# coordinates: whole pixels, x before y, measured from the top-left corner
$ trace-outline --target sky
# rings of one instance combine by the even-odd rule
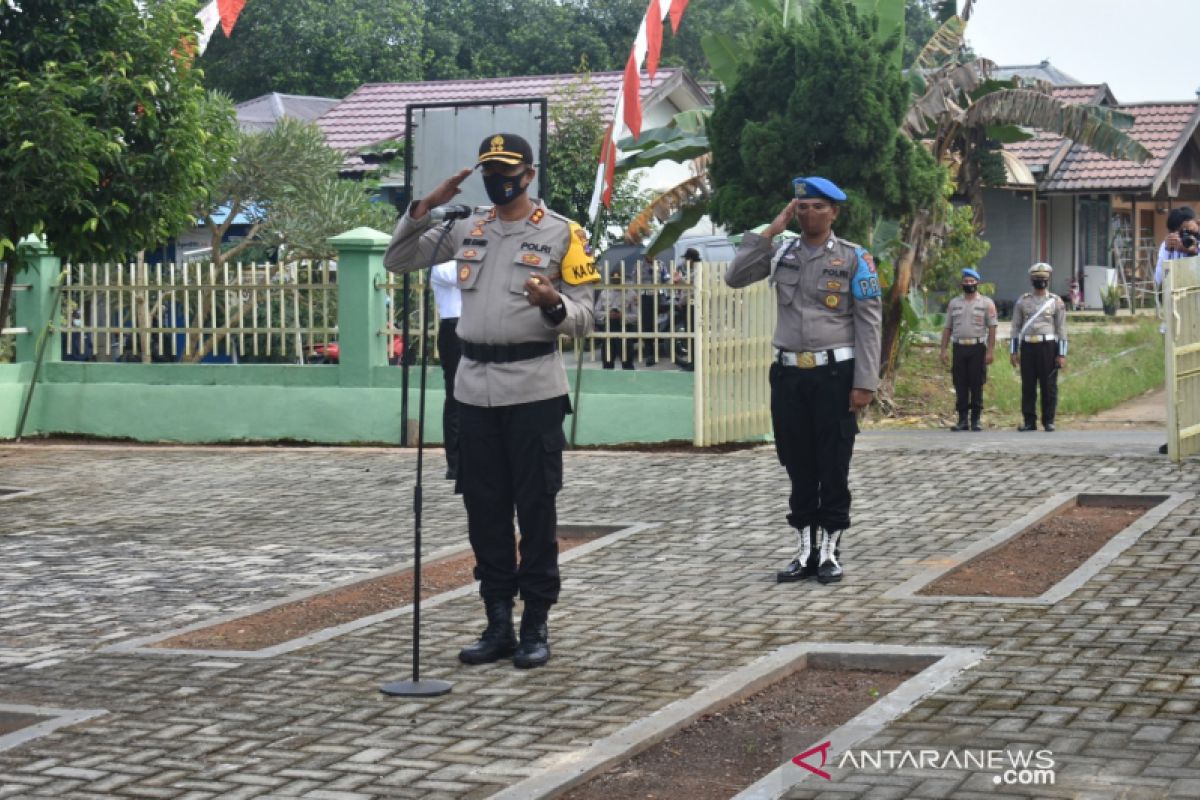
[[[1129,103],[1156,100],[1195,100],[1200,81],[1200,0],[976,0],[965,37],[976,53],[1003,66],[1035,64],[1047,59],[1056,67],[1083,83],[1108,83],[1119,103]]]

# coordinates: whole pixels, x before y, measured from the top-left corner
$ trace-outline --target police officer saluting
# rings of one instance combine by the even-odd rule
[[[1020,432],[1037,430],[1037,393],[1040,387],[1043,429],[1053,432],[1057,401],[1057,375],[1059,369],[1065,368],[1068,345],[1066,331],[1066,308],[1061,298],[1047,291],[1053,268],[1048,263],[1036,263],[1028,270],[1034,291],[1023,295],[1014,306],[1011,330],[1011,362],[1014,367],[1019,366],[1021,375],[1023,424],[1017,428]]]
[[[433,229],[429,210],[452,200],[473,170],[464,168],[411,205],[398,224],[384,261],[390,271],[405,272],[454,258],[463,306],[457,329],[463,350],[454,385],[460,420],[457,490],[462,494],[488,623],[479,641],[459,652],[460,661],[469,664],[489,663],[511,656],[517,668],[538,667],[549,660],[547,617],[560,592],[556,530],[556,495],[562,486],[563,418],[570,411],[567,381],[556,343],[560,333],[581,338],[593,329],[592,284],[600,279],[586,245],[586,232],[525,193],[535,176],[532,149],[524,138],[511,134],[494,134],[480,144],[478,163],[492,206],[456,222],[443,240],[441,230]],[[512,621],[514,598],[519,592],[524,603],[518,641]],[[513,520],[514,506],[521,533],[518,565]]]
[[[941,343],[940,357],[944,366],[947,361],[947,346],[953,340],[952,378],[956,393],[956,407],[958,421],[951,431],[981,431],[982,394],[986,376],[986,369],[993,361],[998,318],[996,306],[991,299],[978,294],[980,275],[974,268],[962,269],[961,283],[963,294],[952,299],[948,305]],[[971,418],[968,424],[968,410]]]
[[[791,481],[789,524],[798,532],[796,557],[775,576],[780,583],[816,577],[821,584],[842,580],[839,546],[843,533],[850,525],[851,496],[848,477],[859,412],[871,402],[879,381],[882,307],[876,269],[871,256],[864,248],[836,237],[831,229],[846,195],[828,179],[813,177],[794,179],[795,197],[761,234],[746,233],[724,279],[732,287],[743,287],[766,277],[777,293],[778,319],[773,341],[777,353],[770,371],[772,419],[778,456]],[[795,219],[804,235],[777,245],[772,242]]]

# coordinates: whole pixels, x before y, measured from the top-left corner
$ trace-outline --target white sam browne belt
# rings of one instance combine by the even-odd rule
[[[776,362],[781,365],[807,369],[828,365],[831,357],[834,362],[841,362],[853,359],[855,355],[854,347],[841,347],[827,350],[812,352],[794,352],[776,349]]]

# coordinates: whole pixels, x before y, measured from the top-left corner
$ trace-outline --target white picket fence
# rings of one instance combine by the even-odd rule
[[[1200,258],[1196,257],[1169,262],[1170,268],[1165,282],[1166,378],[1168,398],[1167,421],[1168,455],[1171,460],[1178,462],[1187,457],[1200,454]]]

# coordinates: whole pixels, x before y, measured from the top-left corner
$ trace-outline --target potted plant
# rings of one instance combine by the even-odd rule
[[[1101,296],[1103,311],[1108,316],[1115,316],[1120,305],[1121,297],[1120,288],[1118,284],[1114,283],[1104,287],[1101,291]]]

